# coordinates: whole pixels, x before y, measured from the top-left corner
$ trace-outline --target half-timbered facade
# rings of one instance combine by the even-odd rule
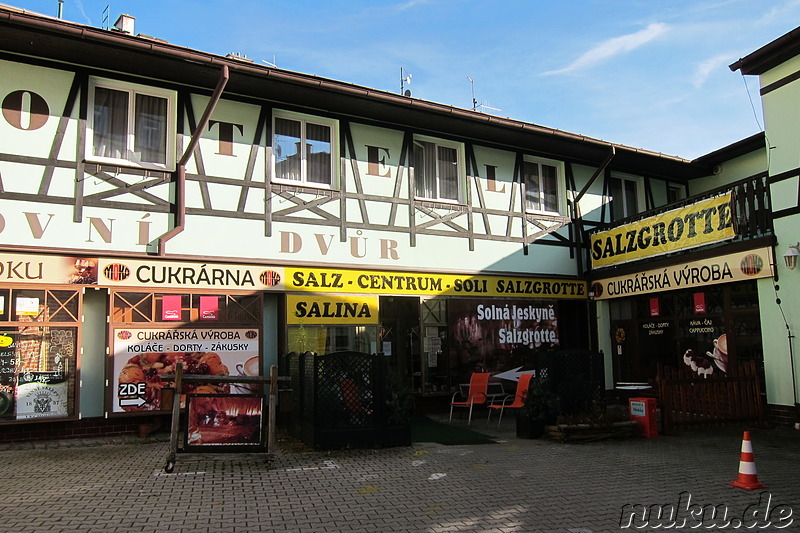
[[[260,373],[288,352],[354,350],[384,354],[416,395],[445,397],[477,368],[500,372],[523,366],[536,352],[569,349],[605,350],[608,388],[620,376],[606,332],[609,317],[601,303],[598,333],[587,276],[590,232],[755,174],[748,163],[726,165],[726,182],[713,171],[731,152],[691,161],[508,119],[188,49],[131,32],[127,19],[111,32],[1,6],[0,11],[0,277],[0,359],[3,425],[45,429],[44,421],[65,421],[64,428],[95,424],[118,430],[161,408],[161,376],[181,361],[198,373]]]

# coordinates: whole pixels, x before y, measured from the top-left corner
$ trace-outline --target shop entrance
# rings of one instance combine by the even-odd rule
[[[656,293],[644,296],[612,300],[609,305],[611,317],[611,338],[615,381],[644,382],[655,378],[658,363],[675,367],[688,366],[700,374],[724,373],[744,361],[755,360],[763,383],[763,356],[757,288],[755,280],[685,290]]]
[[[420,321],[418,297],[389,296],[381,296],[380,301],[380,321],[382,326],[381,335],[382,344],[381,351],[388,357],[390,369],[402,379],[405,386],[410,390],[415,391],[415,382],[421,378],[421,371],[419,367],[419,354],[420,346],[419,339]]]

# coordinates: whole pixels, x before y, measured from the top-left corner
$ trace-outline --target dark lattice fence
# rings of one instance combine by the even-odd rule
[[[387,365],[384,357],[358,352],[340,352],[323,355],[308,353],[290,356],[288,363],[293,391],[293,418],[290,428],[291,434],[308,445],[318,449],[330,449],[346,447],[372,447],[380,444],[382,428],[386,425],[386,381]]]
[[[544,352],[535,354],[534,366],[537,376],[546,377],[559,398],[559,414],[566,415],[575,415],[591,413],[597,410],[605,410],[605,399],[604,363],[602,354],[585,350],[563,350],[556,352]]]

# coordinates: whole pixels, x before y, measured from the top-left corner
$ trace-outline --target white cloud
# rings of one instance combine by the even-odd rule
[[[700,88],[707,80],[712,73],[719,71],[728,71],[727,65],[733,62],[731,58],[735,58],[735,54],[718,54],[699,63],[696,68],[694,73],[692,82],[695,88]]]
[[[560,74],[574,71],[594,65],[596,63],[633,50],[651,41],[666,32],[668,28],[667,24],[659,23],[652,23],[643,30],[630,34],[609,39],[599,44],[583,54],[570,64],[564,68],[543,73],[543,75],[549,75]]]

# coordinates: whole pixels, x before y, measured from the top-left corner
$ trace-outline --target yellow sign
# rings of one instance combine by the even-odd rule
[[[644,294],[746,280],[773,276],[772,248],[761,248],[693,262],[674,265],[663,269],[651,270],[629,275],[598,280],[592,284],[595,299],[604,299]]]
[[[348,295],[336,296],[305,295],[289,294],[287,298],[287,323],[308,325],[313,324],[356,324],[360,325],[371,324],[378,324],[379,298],[371,296],[352,296]]]
[[[736,235],[733,224],[732,211],[733,193],[729,193],[639,221],[595,234],[591,238],[591,256],[593,268],[600,268],[640,259],[691,248],[732,238]]]
[[[285,267],[285,282],[286,290],[320,292],[341,292],[355,294],[407,295],[429,295],[472,296],[577,299],[587,299],[586,281],[570,279],[529,278],[506,276],[464,275],[346,270],[311,268],[297,268]]]

